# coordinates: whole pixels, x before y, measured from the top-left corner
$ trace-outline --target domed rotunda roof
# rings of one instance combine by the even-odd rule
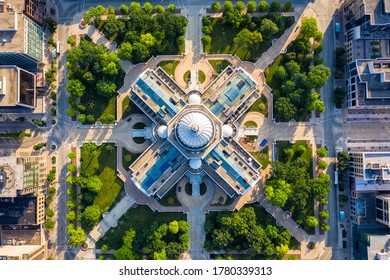
[[[194,93],[190,95],[188,101],[189,104],[200,104],[201,102],[201,98],[198,94]]]
[[[189,164],[191,169],[195,170],[199,169],[202,165],[202,160],[199,158],[194,158],[196,159],[191,159],[189,160]]]
[[[193,149],[201,148],[207,145],[212,138],[214,133],[214,127],[209,117],[203,113],[199,112],[192,111],[182,116],[179,120],[177,124],[176,130],[176,134],[179,142],[188,148]]]
[[[164,125],[163,125],[159,127],[157,131],[158,136],[163,139],[166,139],[168,136],[168,127]]]

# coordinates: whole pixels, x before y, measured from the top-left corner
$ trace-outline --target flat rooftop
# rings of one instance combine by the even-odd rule
[[[205,106],[209,108],[209,110],[223,122],[234,112],[238,109],[245,100],[249,98],[252,93],[256,90],[258,85],[256,83],[243,69],[239,68],[233,69],[229,67],[225,69],[226,73],[231,73],[222,83],[220,78],[224,76],[223,74],[214,82],[218,84],[218,86],[212,94],[208,98],[205,102]]]
[[[371,15],[371,24],[378,24],[376,25],[389,24],[390,22],[390,0],[364,0],[365,13]]]
[[[180,151],[173,146],[169,141],[165,141],[150,157],[142,161],[138,158],[137,162],[141,162],[144,164],[136,170],[132,169],[134,170],[133,175],[133,179],[144,192],[149,195],[156,193],[159,188],[186,162],[186,158],[182,155]]]
[[[360,80],[365,83],[366,91],[366,99],[386,99],[390,98],[390,60],[357,60],[357,67],[359,74]]]
[[[227,142],[223,140],[205,157],[205,160],[209,166],[213,169],[238,193],[244,194],[246,190],[253,186],[260,178],[257,170],[253,169],[251,165]]]
[[[181,96],[172,89],[155,71],[151,70],[147,70],[141,74],[134,84],[132,86],[132,93],[137,95],[141,99],[161,118],[165,119],[166,122],[168,122],[183,108],[186,103],[182,100]]]
[[[5,225],[32,225],[36,224],[37,198],[30,196],[26,196],[20,197],[21,196],[13,198],[0,198],[0,224]]]
[[[0,197],[17,197],[17,191],[23,190],[23,178],[24,174],[23,165],[17,163],[17,158],[11,156],[9,157],[0,157],[0,169],[4,176],[3,178],[4,182],[3,186],[0,190]]]
[[[6,40],[6,42],[0,45],[0,52],[24,52],[24,23],[23,14],[24,4],[24,0],[14,0],[10,1],[6,0],[6,2],[0,4],[5,4],[3,11],[0,15],[0,30],[1,40]],[[7,8],[7,5],[12,8]]]

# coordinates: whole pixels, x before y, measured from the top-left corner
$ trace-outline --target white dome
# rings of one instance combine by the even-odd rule
[[[158,136],[163,139],[166,139],[168,136],[168,127],[164,125],[163,125],[159,127],[157,131]]]
[[[202,160],[199,158],[195,158],[197,159],[191,159],[189,160],[189,164],[191,169],[196,170],[200,168],[202,164]]]
[[[189,148],[200,148],[204,146],[209,142],[212,137],[214,132],[214,128],[212,123],[210,119],[204,114],[199,112],[189,112],[182,117],[178,122],[176,132],[178,139],[183,145]]]
[[[223,125],[222,128],[222,135],[224,138],[228,138],[232,136],[233,134],[233,128],[229,125]]]
[[[191,94],[189,97],[188,102],[190,104],[200,104],[201,102],[201,97],[197,94],[193,93],[195,94]]]

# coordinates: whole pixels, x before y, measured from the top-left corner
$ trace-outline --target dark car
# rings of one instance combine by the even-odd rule
[[[127,119],[127,122],[129,122],[133,119],[131,117]]]

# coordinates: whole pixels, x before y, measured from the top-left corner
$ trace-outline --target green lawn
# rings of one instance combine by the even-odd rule
[[[228,60],[208,60],[209,64],[213,67],[214,71],[219,74],[220,73],[227,67],[232,65],[231,64]]]
[[[160,199],[157,201],[163,206],[183,206],[177,198],[176,191],[176,186],[178,185],[175,185]]]
[[[268,101],[265,95],[261,94],[260,98],[257,99],[249,109],[249,112],[258,112],[262,114],[266,117],[268,116]]]
[[[185,72],[183,76],[183,79],[185,83],[189,83],[188,82],[191,78],[191,71],[189,70]]]
[[[116,116],[116,103],[117,97],[115,95],[110,98],[105,97],[98,95],[93,87],[86,87],[85,93],[80,99],[80,103],[87,107],[86,108],[85,115],[93,115],[96,121],[100,121],[104,124],[109,123],[114,123]],[[123,80],[125,75],[124,71],[120,71],[116,79],[117,91],[123,86]],[[113,121],[105,120],[110,114],[113,118]]]
[[[96,156],[91,156],[81,152],[81,169],[85,171],[86,176],[91,176],[95,175],[99,176],[100,180],[102,181],[103,185],[101,189],[98,193],[93,203],[93,204],[98,206],[103,212],[110,208],[111,205],[115,200],[118,195],[123,189],[123,183],[117,176],[117,150],[114,144],[107,144],[103,144],[98,147]],[[109,145],[114,146],[114,150],[112,153],[108,152],[106,148]]]
[[[278,160],[285,163],[293,161],[298,158],[300,158],[304,159],[304,160],[309,167],[310,165],[312,154],[312,148],[308,146],[304,140],[300,140],[298,141],[297,141],[293,144],[287,141],[277,141],[277,160]],[[293,148],[292,149],[294,153],[293,157],[289,159],[285,156],[284,150],[289,148]],[[306,151],[301,155],[298,154],[297,149],[300,145],[303,145],[306,149]]]
[[[245,122],[244,126],[247,128],[252,127],[257,127],[257,123],[253,121],[249,121]]]
[[[206,77],[204,72],[200,70],[198,72],[198,79],[199,83],[203,83],[205,81]]]
[[[271,38],[267,38],[263,37],[263,41],[256,48],[252,49],[245,49],[238,46],[234,43],[234,39],[239,32],[245,27],[234,29],[228,24],[224,23],[222,18],[213,18],[212,21],[213,32],[208,35],[212,38],[211,45],[204,45],[204,52],[211,54],[228,54],[237,55],[240,59],[244,60],[255,61],[267,50],[271,47],[271,40],[280,37],[286,29],[290,26],[290,22],[287,23],[286,17],[282,19],[286,21],[285,28],[279,30],[278,34]],[[257,17],[255,20],[253,18],[251,22],[256,24],[256,29],[260,27],[261,18]],[[287,20],[292,21],[291,24],[293,23],[293,20]]]
[[[279,55],[275,60],[264,72],[266,78],[266,82],[271,88],[278,87],[279,87],[277,84],[273,83],[273,79],[272,79],[276,69],[280,64],[282,59],[282,55]]]
[[[168,61],[163,61],[158,64],[157,66],[162,68],[169,76],[174,77],[175,70],[177,66],[180,62],[179,60],[166,60]]]
[[[266,169],[269,163],[269,148],[267,144],[261,151],[257,152],[256,152],[252,154],[257,161],[262,165],[262,168],[263,170]]]
[[[117,228],[111,228],[106,234],[106,235],[99,240],[96,245],[97,248],[101,248],[102,245],[106,244],[112,249],[117,249],[122,246],[122,239],[125,233],[129,228],[133,228],[137,233],[141,234],[142,230],[156,222],[160,224],[164,223],[168,223],[174,220],[186,220],[186,215],[179,213],[168,213],[154,212],[147,206],[139,205],[135,208],[131,208],[119,219]]]
[[[139,153],[133,153],[129,151],[125,148],[122,148],[122,164],[124,169],[129,170],[130,165],[142,154]]]
[[[144,114],[139,108],[139,107],[131,102],[130,98],[125,98],[122,102],[122,119],[125,119],[132,114]]]

